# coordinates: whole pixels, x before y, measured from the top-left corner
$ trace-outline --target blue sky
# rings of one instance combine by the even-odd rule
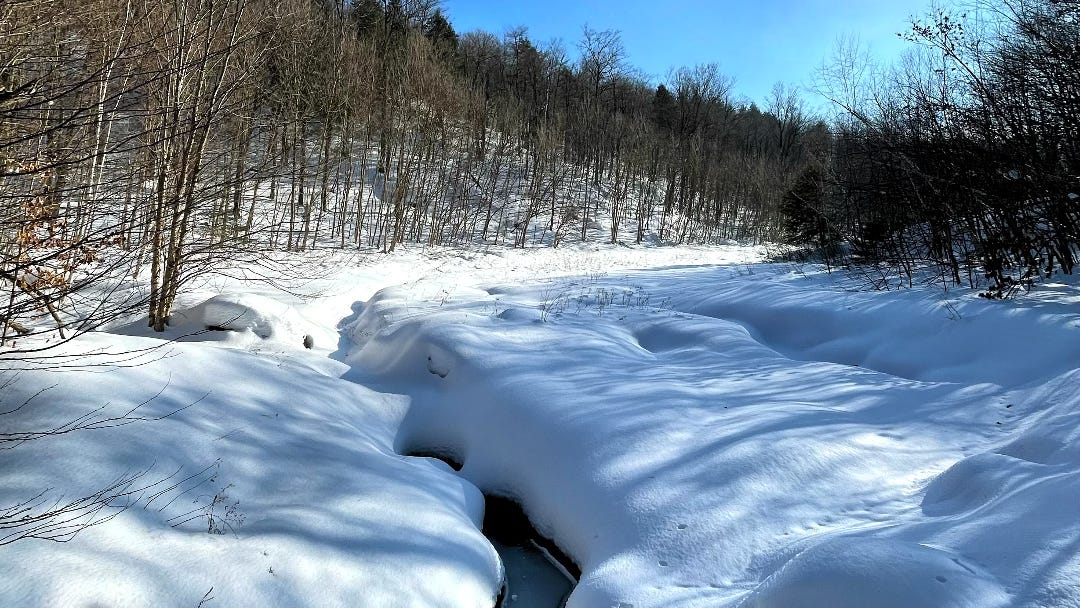
[[[911,15],[923,13],[931,0],[543,0],[444,0],[444,9],[458,33],[481,29],[500,34],[512,27],[526,25],[533,41],[541,42],[560,37],[573,54],[585,23],[595,30],[619,29],[631,64],[643,70],[655,82],[662,81],[669,68],[716,62],[723,73],[735,77],[735,94],[762,104],[776,81],[799,85],[810,84],[812,74],[832,51],[839,36],[856,35],[880,60],[889,61],[899,56],[907,44],[897,39],[896,33],[908,30]],[[820,102],[807,93],[807,101],[816,106]]]

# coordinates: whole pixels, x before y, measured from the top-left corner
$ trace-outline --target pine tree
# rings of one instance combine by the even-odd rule
[[[436,9],[424,25],[423,31],[424,35],[436,45],[436,47],[453,50],[456,50],[458,43],[458,35],[450,23],[446,18],[441,9]]]
[[[667,134],[671,133],[676,121],[676,103],[674,97],[664,84],[661,83],[657,88],[654,95],[652,103],[653,120],[657,126],[663,133]]]
[[[841,236],[826,213],[825,200],[821,170],[813,165],[808,165],[799,175],[792,186],[784,195],[781,202],[781,210],[785,241],[791,245],[811,245],[827,258],[835,257]]]

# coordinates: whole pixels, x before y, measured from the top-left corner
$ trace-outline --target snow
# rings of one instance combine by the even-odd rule
[[[2,453],[0,505],[13,504],[49,487],[53,496],[82,497],[128,471],[149,470],[144,485],[180,469],[184,473],[138,494],[143,500],[64,544],[27,539],[0,547],[0,605],[195,606],[212,587],[210,606],[493,606],[503,567],[480,531],[484,492],[513,498],[583,571],[568,607],[709,608],[1080,607],[1080,288],[1055,282],[1011,302],[989,302],[963,290],[862,291],[858,279],[813,267],[763,263],[761,249],[734,247],[581,247],[556,249],[406,250],[377,259],[316,252],[305,258],[307,280],[286,292],[231,278],[192,289],[164,337],[146,331],[139,319],[66,345],[67,352],[108,351],[123,364],[23,371],[0,398],[3,411],[52,386],[18,413],[0,417],[1,431],[52,426],[107,403],[100,416],[132,409],[151,420],[30,441]],[[238,509],[211,534],[206,509],[216,494]],[[464,464],[459,473],[435,459],[406,456],[414,452],[442,454]],[[132,360],[122,353],[164,344]]]
[[[865,538],[839,538],[826,540],[797,555],[760,586],[741,604],[741,608],[798,608],[822,606],[837,608],[861,608],[868,605],[884,608],[907,608],[913,606],[932,606],[946,608],[986,608],[1007,606],[1010,598],[991,576],[954,554],[918,544]]]
[[[186,476],[212,465],[212,470],[153,501],[148,508],[136,505],[108,523],[88,529],[66,545],[23,540],[3,548],[2,559],[8,573],[0,589],[4,605],[195,605],[209,588],[220,605],[351,606],[356,597],[367,597],[372,606],[491,606],[491,580],[500,574],[494,552],[477,529],[482,516],[482,498],[476,488],[448,475],[432,462],[396,456],[390,443],[405,406],[400,399],[383,396],[312,369],[302,358],[276,360],[239,350],[184,343],[144,359],[136,368],[63,372],[64,384],[48,392],[50,414],[61,417],[83,412],[88,404],[112,403],[107,411],[120,410],[165,388],[161,396],[149,403],[147,415],[162,415],[201,399],[194,405],[168,418],[121,427],[32,442],[13,449],[5,471],[5,498],[52,486],[72,497],[89,493],[119,473],[154,467],[139,483],[150,483],[182,466]],[[201,509],[222,489],[245,518],[223,534],[208,534],[205,516],[173,528],[188,511]],[[116,347],[114,338],[91,335],[82,347]],[[19,384],[35,390],[34,381],[56,381],[53,373],[24,377]],[[142,493],[145,499],[179,481],[175,477]],[[146,339],[126,338],[126,348],[145,346]]]

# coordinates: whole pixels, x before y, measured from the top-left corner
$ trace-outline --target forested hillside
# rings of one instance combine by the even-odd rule
[[[178,292],[193,278],[228,262],[257,259],[268,252],[330,247],[390,251],[400,244],[555,246],[569,239],[639,242],[785,241],[809,247],[834,262],[870,264],[881,288],[912,282],[916,268],[936,263],[943,283],[979,286],[990,297],[1006,296],[1041,275],[1073,271],[1078,240],[1079,8],[1072,2],[1014,0],[981,6],[977,18],[941,11],[906,32],[914,50],[906,62],[887,70],[869,66],[854,48],[841,48],[822,70],[820,88],[842,111],[828,122],[813,117],[795,89],[779,83],[764,108],[745,101],[715,63],[674,70],[657,84],[636,73],[616,31],[585,28],[575,47],[532,41],[524,27],[504,33],[456,32],[437,0],[227,0],[9,0],[0,7],[0,276],[5,292],[1,342],[32,331],[26,320],[46,311],[60,331],[88,329],[126,308],[146,309],[152,327],[163,330]],[[147,293],[103,306],[121,276],[135,276],[146,271]]]

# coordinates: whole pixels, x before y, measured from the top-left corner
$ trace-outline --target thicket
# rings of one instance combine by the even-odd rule
[[[893,284],[911,283],[919,268],[937,267],[941,284],[978,287],[986,298],[1005,298],[1042,277],[1075,270],[1080,240],[1080,3],[1075,0],[1006,0],[970,5],[966,11],[939,10],[913,24],[904,36],[916,50],[890,71],[873,73],[851,48],[842,50],[827,71],[823,90],[847,111],[834,126],[834,145],[822,183],[812,196],[798,195],[797,221],[803,241],[824,244],[850,243],[851,249],[832,248],[827,253],[851,256],[852,261],[877,265]]]

